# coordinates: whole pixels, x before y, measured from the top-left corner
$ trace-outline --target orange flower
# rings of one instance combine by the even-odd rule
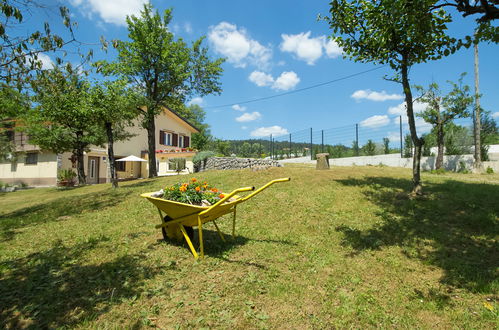
[[[216,193],[217,191],[218,193],[218,189],[214,188],[212,188],[211,191]]]
[[[225,196],[222,192],[219,196],[220,199],[223,199]]]
[[[206,184],[202,186],[204,187],[202,188],[207,189],[208,185]]]
[[[195,189],[198,193],[201,189],[199,186],[195,188]]]
[[[198,180],[196,178],[192,178],[191,180],[192,182],[196,182]]]
[[[186,186],[182,186],[178,189],[182,192],[185,192],[187,190]]]

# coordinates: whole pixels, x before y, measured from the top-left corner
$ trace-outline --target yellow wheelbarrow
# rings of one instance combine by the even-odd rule
[[[192,253],[196,259],[200,256],[204,258],[203,229],[203,224],[212,221],[221,239],[225,241],[224,237],[215,221],[218,218],[226,214],[233,213],[232,232],[232,236],[235,236],[236,206],[254,196],[275,183],[289,181],[291,178],[281,178],[269,182],[257,190],[253,187],[246,187],[237,189],[226,195],[217,203],[210,206],[202,206],[194,205],[153,197],[148,192],[140,195],[147,199],[157,207],[162,223],[156,226],[156,228],[161,228],[164,236],[174,239],[180,240],[185,239]],[[188,230],[192,233],[195,226],[198,226],[198,231],[200,247],[200,254],[199,256],[192,243]],[[252,193],[244,197],[238,196],[238,193],[253,191]],[[163,211],[167,216],[163,216]]]

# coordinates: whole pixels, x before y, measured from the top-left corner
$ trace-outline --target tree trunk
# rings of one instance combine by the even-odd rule
[[[77,147],[75,151],[77,159],[77,165],[78,181],[79,185],[83,185],[86,184],[86,177],[84,169],[84,145],[82,141],[81,140],[83,136],[83,132],[79,131],[77,133],[76,131],[77,143]]]
[[[474,123],[474,136],[475,148],[474,155],[475,161],[474,165],[475,169],[479,169],[481,166],[481,142],[480,137],[481,131],[480,108],[479,82],[479,73],[478,50],[478,46],[476,43],[474,46],[475,64],[474,62],[475,84],[475,100]]]
[[[413,100],[412,93],[408,77],[408,69],[407,60],[406,56],[403,56],[401,68],[402,82],[403,87],[404,91],[407,108],[407,114],[411,137],[414,146],[413,163],[413,186],[412,193],[418,195],[422,194],[422,186],[420,176],[420,166],[421,160],[422,148],[424,141],[417,136],[414,114],[413,109]]]
[[[110,171],[110,178],[112,185],[113,188],[118,188],[118,182],[116,172],[116,166],[113,147],[113,133],[112,124],[108,122],[105,125],[108,142],[108,159]]]
[[[146,122],[147,126],[148,142],[148,151],[149,169],[149,173],[148,177],[150,178],[157,177],[156,161],[155,150],[156,145],[155,140],[155,122],[154,109],[149,109],[148,107],[146,117],[147,115]]]
[[[444,146],[444,130],[443,123],[439,122],[436,127],[437,131],[437,141],[438,151],[436,160],[435,169],[439,170],[438,169],[442,168],[443,164]]]

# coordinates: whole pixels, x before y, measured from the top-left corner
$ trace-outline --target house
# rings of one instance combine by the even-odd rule
[[[0,162],[0,181],[12,184],[24,183],[33,186],[53,186],[57,184],[57,177],[60,170],[73,168],[76,173],[76,161],[73,155],[69,152],[58,154],[42,149],[29,143],[29,137],[24,133],[16,131],[10,134],[11,139],[15,144],[18,157],[8,161]],[[156,154],[158,175],[167,175],[172,173],[169,167],[169,159],[176,158],[186,158],[188,167],[192,168],[192,162],[190,161],[196,152],[192,149],[192,134],[199,132],[197,128],[173,111],[165,107],[161,113],[156,116]],[[91,146],[89,151],[84,154],[84,165],[87,183],[92,184],[109,182],[109,172],[107,160],[107,147]],[[147,131],[141,127],[137,119],[133,126],[128,128],[128,132],[134,135],[128,140],[114,143],[114,151],[116,159],[132,155],[148,159],[148,151]],[[117,174],[119,179],[130,179],[148,176],[148,162],[117,162]]]

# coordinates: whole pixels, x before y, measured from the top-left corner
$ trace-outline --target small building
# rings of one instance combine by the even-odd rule
[[[11,184],[17,184],[24,183],[31,186],[53,186],[57,184],[58,173],[62,170],[73,168],[76,173],[76,158],[69,152],[56,154],[29,143],[29,137],[24,133],[15,131],[9,135],[16,147],[17,159],[0,162],[0,181]],[[162,112],[156,116],[156,156],[158,175],[166,175],[174,173],[169,167],[169,160],[173,158],[187,158],[187,167],[192,171],[192,157],[197,153],[192,148],[192,134],[199,132],[197,128],[173,111],[165,107]],[[109,174],[107,150],[107,146],[103,147],[91,146],[89,151],[84,154],[84,165],[87,183],[92,184],[109,182]],[[129,127],[127,131],[133,135],[129,140],[114,143],[114,151],[116,160],[131,155],[148,159],[148,145],[147,132],[140,124],[138,119],[133,126]],[[116,162],[118,179],[124,180],[148,176],[148,162]]]

